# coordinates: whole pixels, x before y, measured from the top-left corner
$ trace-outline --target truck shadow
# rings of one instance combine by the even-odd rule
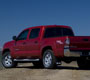
[[[90,68],[82,68],[69,66],[59,66],[55,69],[59,69],[63,70],[61,69],[72,70],[90,70]]]
[[[58,66],[53,69],[49,69],[51,70],[90,70],[90,68],[85,68],[87,69],[83,68],[81,69],[81,68],[69,66]],[[16,68],[21,68],[34,69],[43,69],[45,68],[31,66],[19,66]]]

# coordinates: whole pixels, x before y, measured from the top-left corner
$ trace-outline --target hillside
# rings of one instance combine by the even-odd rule
[[[2,65],[1,64],[1,50],[0,53],[0,69]]]
[[[0,47],[0,51],[2,51],[2,47]]]

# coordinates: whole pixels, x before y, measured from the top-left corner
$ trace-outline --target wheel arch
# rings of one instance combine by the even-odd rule
[[[4,52],[10,52],[10,49],[4,49],[2,53],[2,55],[6,53]]]
[[[44,53],[47,49],[53,50],[51,46],[45,46],[42,50],[42,57]]]

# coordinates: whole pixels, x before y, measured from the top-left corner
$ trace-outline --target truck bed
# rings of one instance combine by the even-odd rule
[[[72,36],[74,37],[69,37],[70,41],[70,50],[80,51],[78,50],[82,51],[85,51],[86,50],[90,51],[90,36]]]

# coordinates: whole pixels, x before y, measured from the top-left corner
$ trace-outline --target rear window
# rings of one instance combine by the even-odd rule
[[[71,29],[66,28],[54,27],[50,27],[52,28],[47,28],[45,29],[44,38],[50,38],[55,37],[68,36],[74,36],[74,35]]]
[[[49,38],[54,37],[58,37],[62,36],[62,29],[59,27],[54,27],[50,28],[46,28],[45,31],[44,38]]]
[[[74,35],[71,29],[65,28],[63,28],[63,36],[74,36]]]

